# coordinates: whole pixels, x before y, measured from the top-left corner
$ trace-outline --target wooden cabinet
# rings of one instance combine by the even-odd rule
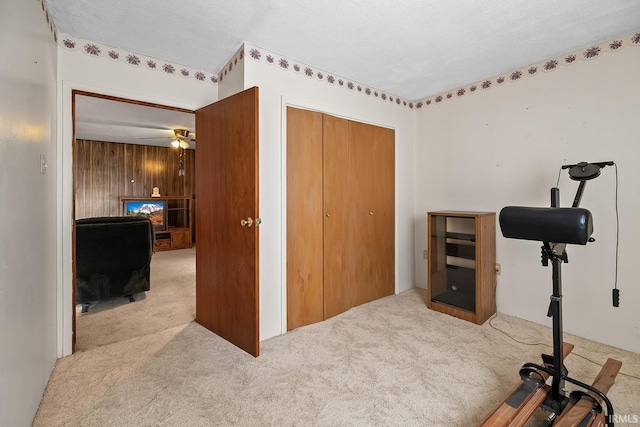
[[[171,234],[171,249],[182,248],[187,248],[191,247],[190,234],[188,229],[182,230],[178,230],[174,229],[170,230]]]
[[[138,204],[146,204],[162,206],[162,212],[155,215],[158,218],[162,218],[161,224],[155,225],[155,237],[154,250],[158,251],[167,250],[188,248],[192,247],[192,236],[193,212],[191,204],[192,200],[191,196],[165,196],[163,197],[120,197],[121,211],[121,215],[130,215],[135,213],[129,212],[127,207],[129,203]]]
[[[288,329],[324,320],[358,305],[392,294],[395,290],[394,250],[395,238],[394,130],[352,121],[312,111],[287,108],[287,307]]]
[[[428,227],[428,273],[427,304],[428,308],[478,324],[482,324],[496,312],[495,290],[496,286],[495,255],[495,212],[467,212],[443,211],[441,212],[429,212],[427,217]]]

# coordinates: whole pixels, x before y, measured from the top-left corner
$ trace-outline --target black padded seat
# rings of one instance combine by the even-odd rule
[[[499,221],[503,236],[509,238],[540,241],[541,242],[575,244],[585,245],[593,232],[593,222],[591,213],[587,209],[579,208],[549,208],[508,206],[502,209],[499,216]]]

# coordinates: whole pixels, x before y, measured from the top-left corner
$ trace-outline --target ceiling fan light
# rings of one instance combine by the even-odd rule
[[[184,149],[188,148],[189,147],[189,143],[185,140],[181,140],[179,143],[179,146]]]
[[[171,144],[172,146],[176,148],[180,147],[180,141],[178,141],[177,139],[171,142]]]
[[[174,129],[174,133],[177,138],[184,138],[188,137],[189,133],[189,130],[183,129]]]

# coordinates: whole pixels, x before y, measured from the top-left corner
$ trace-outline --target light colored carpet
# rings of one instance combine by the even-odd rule
[[[134,294],[135,302],[130,303],[128,298],[118,298],[97,302],[85,313],[81,313],[81,306],[76,306],[76,350],[81,351],[162,331],[175,326],[183,325],[195,319],[195,248],[158,252],[153,255],[151,264],[150,291]]]
[[[487,323],[479,326],[426,309],[423,290],[413,289],[353,309],[326,321],[304,327],[262,342],[261,356],[255,359],[193,322],[82,351],[58,361],[33,424],[37,426],[299,426],[469,426],[478,422],[519,379],[518,370],[524,362],[539,362],[539,353],[552,351],[546,345],[521,345]],[[565,334],[565,340],[577,346],[565,362],[572,376],[590,384],[599,370],[598,366],[576,355],[581,354],[603,364],[608,356],[623,361],[622,371],[636,375],[640,372],[640,355],[605,346]],[[609,395],[618,414],[640,414],[640,380],[620,374]],[[499,314],[491,323],[522,341],[551,343],[550,328]]]

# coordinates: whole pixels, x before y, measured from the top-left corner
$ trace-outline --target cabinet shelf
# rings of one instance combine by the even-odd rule
[[[447,256],[449,256],[467,259],[471,259],[471,260],[475,259],[475,254],[476,248],[472,245],[463,245],[452,243],[446,242],[446,250]]]
[[[155,230],[155,235],[154,250],[157,251],[188,248],[192,247],[192,238],[193,216],[191,205],[191,196],[166,196],[162,197],[120,197],[121,209],[121,214],[124,214],[124,202],[128,200],[143,201],[153,202],[158,201],[164,202],[165,210],[165,228],[162,230]]]
[[[450,239],[460,240],[464,240],[472,242],[475,242],[476,238],[474,234],[462,233],[451,232],[447,232],[445,236]]]
[[[432,302],[437,302],[442,303],[469,311],[474,314],[476,309],[475,304],[475,269],[468,268],[452,265],[446,265],[447,275],[447,286],[445,290],[431,297]]]
[[[479,324],[483,323],[496,312],[495,295],[495,213],[487,212],[429,212],[427,217],[428,225],[428,273],[427,306],[432,309]]]

